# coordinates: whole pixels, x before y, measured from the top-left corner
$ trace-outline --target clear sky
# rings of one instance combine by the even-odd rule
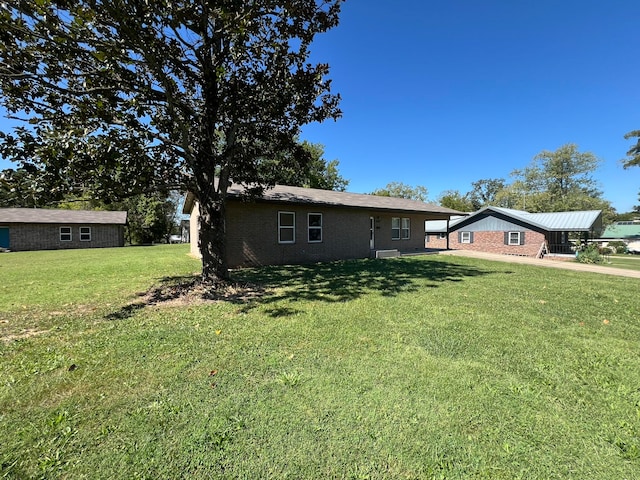
[[[640,1],[636,0],[395,0],[348,0],[343,6],[340,25],[317,39],[313,58],[331,64],[332,89],[342,95],[343,119],[307,126],[302,138],[325,145],[326,159],[339,159],[339,173],[350,180],[349,191],[366,193],[394,181],[427,187],[432,200],[445,190],[469,191],[474,180],[502,177],[511,183],[510,172],[528,165],[537,153],[575,142],[581,152],[591,152],[603,161],[596,175],[605,196],[619,212],[629,211],[639,203],[640,168],[623,169],[620,162],[632,144],[623,134],[640,128],[640,85],[639,38]]]
[[[623,137],[628,131],[640,129],[640,92],[639,31],[640,1],[636,0],[348,0],[343,6],[340,26],[319,37],[313,48],[313,60],[330,63],[333,90],[342,94],[343,119],[305,126],[302,138],[325,145],[325,159],[338,159],[340,175],[350,180],[349,191],[367,193],[392,181],[426,186],[433,201],[445,190],[469,191],[474,180],[500,178],[512,182],[511,171],[526,167],[537,153],[575,142],[581,152],[591,152],[603,161],[596,175],[605,196],[619,212],[629,211],[639,203],[640,168],[623,169],[620,162],[632,143]],[[0,170],[11,165],[0,160]]]

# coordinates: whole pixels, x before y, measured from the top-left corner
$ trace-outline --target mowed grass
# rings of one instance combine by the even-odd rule
[[[607,260],[604,265],[610,266],[618,268],[622,268],[636,270],[640,270],[640,255],[612,255],[606,257]]]
[[[184,246],[0,254],[0,466],[6,478],[248,478],[635,479],[640,471],[640,371],[638,361],[640,280],[465,258],[432,256],[243,270],[234,273],[235,279],[266,288],[264,295],[248,300],[240,295],[220,302],[139,306],[139,294],[156,285],[192,275],[199,267]]]

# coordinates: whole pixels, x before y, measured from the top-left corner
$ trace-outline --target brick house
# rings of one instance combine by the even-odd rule
[[[276,264],[296,264],[420,252],[424,251],[425,220],[447,219],[460,212],[435,205],[413,200],[279,185],[265,191],[262,197],[251,201],[242,200],[243,186],[232,186],[228,192],[226,225],[227,231],[227,260],[230,267],[252,266]],[[193,195],[188,193],[182,213],[190,214],[191,253],[200,256],[198,241],[198,205]]]
[[[562,254],[572,253],[571,233],[585,240],[598,234],[602,227],[602,211],[586,211],[539,213],[531,213],[524,211],[489,206],[465,217],[453,217],[448,226],[445,222],[427,222],[426,228],[425,244],[428,248],[441,249],[447,248],[536,257],[544,252]]]
[[[87,248],[114,247],[124,247],[124,230],[127,220],[127,212],[121,211],[96,211],[14,208],[0,208],[0,248],[16,251]]]

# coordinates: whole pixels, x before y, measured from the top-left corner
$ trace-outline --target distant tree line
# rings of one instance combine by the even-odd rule
[[[505,178],[494,178],[482,179],[472,182],[470,190],[464,193],[458,190],[446,190],[439,195],[436,202],[442,206],[464,212],[473,212],[487,206],[492,206],[537,212],[575,211],[582,210],[602,210],[605,224],[635,216],[640,213],[640,205],[635,207],[633,212],[617,213],[609,201],[603,198],[603,194],[595,177],[595,173],[601,162],[592,152],[580,152],[577,145],[570,143],[561,146],[555,151],[544,150],[534,157],[531,163],[523,169],[513,170],[510,175],[513,179],[509,184]],[[426,187],[406,185],[400,182],[391,182],[384,188],[375,190],[371,194],[406,198],[427,201],[428,191]],[[639,141],[628,153],[629,158],[623,163],[624,168],[640,165],[640,131],[633,131],[625,138],[638,137]]]

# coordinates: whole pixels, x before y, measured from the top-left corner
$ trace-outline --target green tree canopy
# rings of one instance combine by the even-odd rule
[[[383,188],[377,189],[370,193],[372,195],[394,197],[417,200],[427,202],[428,200],[428,191],[426,187],[422,186],[415,186],[415,187],[399,182],[390,182]]]
[[[499,206],[498,194],[505,188],[505,180],[501,178],[496,179],[483,179],[473,182],[472,183],[472,190],[467,194],[473,206],[472,210],[478,210],[487,205]]]
[[[0,155],[24,165],[31,165],[55,179],[55,183],[69,192],[79,187],[111,200],[141,193],[173,188],[192,191],[200,205],[199,227],[204,279],[212,281],[228,277],[225,244],[226,193],[231,183],[250,185],[256,194],[273,180],[261,176],[261,162],[284,151],[291,152],[289,159],[302,169],[311,155],[295,141],[303,124],[339,117],[339,96],[332,93],[327,64],[309,62],[310,48],[315,36],[337,25],[342,0],[253,0],[248,2],[219,0],[120,0],[112,3],[99,0],[55,0],[19,1],[0,4],[0,101],[11,118],[24,121],[22,126],[0,136]]]
[[[438,198],[438,202],[441,206],[464,212],[472,212],[476,209],[468,194],[462,194],[457,190],[447,190],[442,192]]]
[[[627,153],[627,159],[623,160],[623,164],[624,168],[628,168],[632,166],[640,166],[640,130],[635,130],[625,134],[624,138],[628,140],[633,138],[637,138],[636,144],[631,147]]]
[[[282,152],[272,160],[266,161],[262,164],[263,176],[273,179],[274,183],[285,185],[328,190],[345,191],[350,182],[340,175],[338,169],[339,161],[335,159],[330,161],[324,160],[324,145],[317,143],[312,143],[305,140],[300,142],[300,146],[308,153],[310,160],[303,168],[295,168],[295,160],[286,157],[291,156],[291,152]]]
[[[587,209],[594,204],[594,200],[601,201],[602,193],[594,176],[600,162],[596,156],[589,152],[581,153],[575,144],[566,144],[553,151],[544,150],[535,157],[530,165],[522,170],[516,170],[511,173],[516,179],[510,188],[519,207],[534,212],[572,211]]]

